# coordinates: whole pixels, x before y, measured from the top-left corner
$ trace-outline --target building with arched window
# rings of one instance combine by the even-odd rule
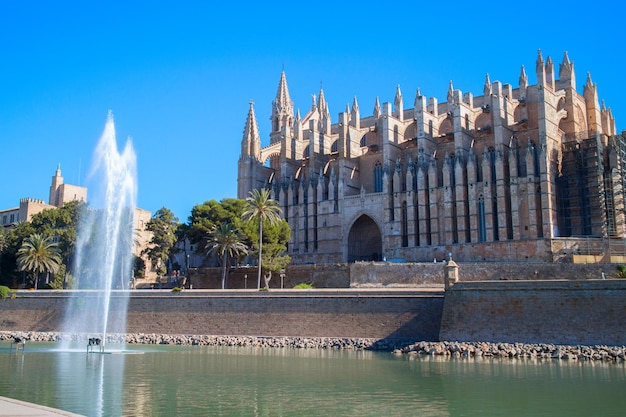
[[[293,232],[288,251],[296,263],[349,262],[359,260],[400,259],[411,261],[430,261],[452,255],[457,260],[523,260],[552,261],[569,260],[573,254],[604,252],[624,245],[626,230],[623,193],[626,153],[624,134],[618,134],[611,111],[599,102],[596,85],[588,74],[582,93],[577,92],[574,65],[565,52],[557,80],[550,56],[545,61],[539,51],[536,62],[536,84],[530,85],[523,66],[516,87],[486,78],[482,95],[464,94],[450,83],[445,103],[416,92],[413,108],[405,109],[399,85],[393,103],[380,104],[377,97],[371,116],[362,117],[357,99],[333,122],[322,89],[305,116],[294,110],[283,70],[272,109],[269,145],[262,147],[253,106],[251,102],[243,135],[238,174],[238,198],[245,198],[252,189],[270,188]]]

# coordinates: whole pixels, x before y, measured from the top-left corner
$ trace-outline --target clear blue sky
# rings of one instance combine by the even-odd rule
[[[589,70],[601,96],[612,109],[619,130],[626,129],[625,73],[626,63],[626,39],[618,1],[569,2],[565,11],[555,3],[542,1],[516,2],[382,2],[222,2],[216,7],[207,2],[110,2],[54,2],[8,1],[0,3],[0,209],[16,207],[22,197],[47,199],[51,179],[59,162],[66,182],[83,186],[94,148],[102,132],[109,108],[114,113],[119,147],[131,136],[138,158],[139,206],[153,212],[165,206],[186,222],[193,206],[208,200],[236,197],[237,162],[249,101],[254,99],[263,145],[269,144],[270,114],[283,64],[293,102],[303,115],[311,106],[311,94],[318,94],[321,82],[334,121],[356,94],[363,117],[371,113],[377,95],[381,102],[393,102],[396,86],[401,85],[407,109],[411,107],[418,86],[423,94],[445,101],[450,79],[455,88],[481,96],[485,77],[517,86],[521,65],[525,65],[530,84],[534,84],[537,49],[554,60],[556,75],[565,50],[574,62],[579,93]]]

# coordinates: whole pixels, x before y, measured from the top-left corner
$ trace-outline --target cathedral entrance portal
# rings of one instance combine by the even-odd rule
[[[377,225],[368,215],[362,215],[353,223],[348,236],[348,262],[363,261],[378,261],[382,260],[382,241],[381,234]]]

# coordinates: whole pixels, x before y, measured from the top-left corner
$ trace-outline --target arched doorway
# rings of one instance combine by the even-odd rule
[[[353,224],[348,235],[348,262],[363,261],[378,261],[382,260],[382,241],[381,234],[377,225],[368,215],[361,215]]]

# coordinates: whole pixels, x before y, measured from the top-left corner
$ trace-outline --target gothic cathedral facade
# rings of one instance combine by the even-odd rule
[[[486,78],[482,95],[464,94],[450,83],[446,103],[416,92],[413,108],[405,109],[403,95],[398,85],[393,104],[375,102],[373,114],[363,117],[356,97],[334,123],[322,89],[303,117],[291,101],[284,70],[281,75],[272,109],[269,145],[262,147],[253,104],[249,107],[238,164],[238,198],[246,198],[252,189],[270,188],[292,230],[288,251],[295,263],[338,263],[360,261],[439,261],[451,255],[455,260],[472,261],[524,260],[553,262],[566,261],[571,254],[606,250],[605,245],[626,238],[623,185],[626,148],[623,135],[617,133],[612,112],[599,102],[596,85],[588,73],[582,94],[577,92],[574,65],[565,52],[556,80],[553,61],[539,53],[536,62],[536,85],[530,85],[523,66],[516,87]]]

